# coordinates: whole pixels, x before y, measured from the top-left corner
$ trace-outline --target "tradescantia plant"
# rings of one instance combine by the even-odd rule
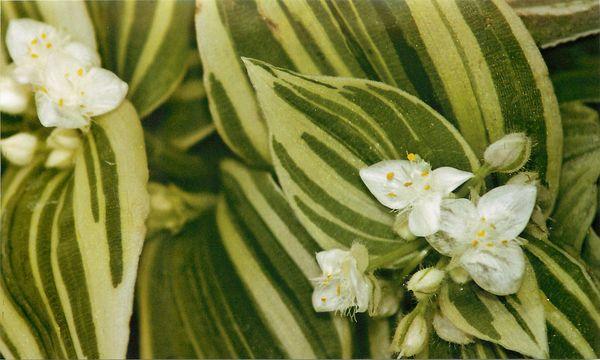
[[[0,259],[0,354],[6,358],[486,358],[597,358],[600,354],[600,198],[599,41],[598,1],[519,0],[201,0],[151,1],[3,1],[0,90],[2,173]]]

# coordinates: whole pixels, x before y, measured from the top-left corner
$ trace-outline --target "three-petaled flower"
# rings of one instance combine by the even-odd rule
[[[453,258],[450,265],[461,265],[480,287],[489,292],[498,295],[507,295],[517,292],[520,286],[525,267],[524,254],[520,246],[522,241],[517,238],[527,225],[535,205],[536,197],[536,187],[532,185],[504,185],[490,191],[481,197],[476,205],[466,199],[446,199],[441,206],[441,215],[440,232],[426,238],[438,252]]]
[[[320,252],[316,254],[317,261],[323,273],[320,277],[312,279],[316,284],[312,297],[313,308],[318,312],[329,312],[336,311],[346,315],[352,315],[356,312],[365,312],[368,308],[373,286],[370,280],[365,274],[368,264],[368,251],[362,244],[354,244],[349,251],[334,249]]]
[[[400,211],[400,215],[408,214],[408,225],[411,233],[417,236],[428,236],[438,231],[440,224],[440,208],[442,200],[458,187],[473,176],[472,173],[449,167],[442,167],[432,170],[431,166],[417,155],[409,153],[406,160],[386,160],[360,170],[360,176],[367,187],[380,203],[389,208]]]

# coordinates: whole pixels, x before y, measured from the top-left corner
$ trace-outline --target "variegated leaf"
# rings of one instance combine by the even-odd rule
[[[503,297],[496,296],[481,289],[472,282],[465,284],[458,284],[451,281],[445,283],[442,288],[439,301],[442,312],[460,329],[478,338],[501,345],[505,348],[535,358],[546,358],[548,354],[548,344],[544,314],[544,308],[533,269],[528,264],[521,287],[516,294]]]
[[[507,350],[496,344],[478,339],[474,339],[474,343],[463,345],[448,342],[438,337],[433,329],[429,336],[428,344],[422,352],[416,356],[416,358],[427,359],[495,359],[522,358],[523,356],[517,353]]]
[[[560,188],[556,206],[551,218],[551,225],[550,240],[575,254],[581,253],[582,245],[588,231],[594,219],[597,210],[598,190],[597,183],[600,176],[600,120],[596,111],[580,103],[568,103],[561,106],[564,140],[563,166],[561,172]]]
[[[503,0],[456,0],[450,1],[428,0],[329,1],[207,0],[198,2],[196,25],[198,43],[205,70],[205,83],[214,120],[219,132],[234,151],[251,163],[265,165],[270,162],[267,128],[240,60],[243,55],[305,74],[318,74],[364,78],[384,82],[415,95],[438,111],[457,127],[477,154],[481,155],[487,145],[508,132],[523,131],[533,138],[535,145],[529,167],[539,172],[543,181],[551,190],[551,204],[558,188],[562,144],[559,112],[546,67],[531,37],[514,11]]]
[[[534,39],[539,46],[543,48],[551,47],[565,42],[572,41],[584,36],[600,33],[600,18],[598,14],[600,11],[600,3],[595,0],[507,0],[508,4],[512,7],[521,18]]]
[[[164,237],[153,240],[145,250],[139,286],[142,341],[142,358],[154,357],[257,358],[332,358],[349,357],[351,350],[351,336],[348,322],[336,315],[315,313],[311,304],[312,285],[308,279],[318,275],[319,271],[314,256],[319,247],[298,222],[270,173],[251,170],[236,161],[228,160],[221,165],[226,198],[219,202],[216,215],[217,228],[214,214],[208,213],[188,225],[181,234],[173,238]]]
[[[535,271],[540,290],[545,299],[544,304],[548,331],[549,351],[550,358],[583,358],[588,359],[597,358],[600,353],[600,291],[582,264],[557,246],[549,242],[528,237],[529,242],[526,247],[526,254]]]
[[[357,240],[367,246],[372,255],[388,254],[391,250],[398,251],[397,258],[406,255],[407,261],[423,243],[419,241],[405,243],[392,230],[394,214],[380,204],[368,191],[360,179],[358,170],[381,160],[405,158],[408,152],[418,153],[435,167],[444,165],[472,171],[478,167],[478,160],[466,142],[454,127],[432,109],[415,97],[384,84],[360,79],[323,77],[308,77],[277,68],[261,62],[247,60],[247,68],[272,134],[272,151],[277,175],[286,196],[299,219],[322,248],[348,247]]]
[[[21,168],[10,168],[2,178],[2,226],[0,260],[0,301],[2,308],[0,319],[0,353],[11,358],[121,358],[125,356],[129,334],[129,320],[132,310],[134,286],[138,262],[145,234],[144,220],[148,210],[148,199],[146,189],[148,174],[142,130],[134,108],[126,102],[113,112],[94,120],[77,155],[74,169],[60,171],[44,168],[44,157],[38,157],[31,165]]]

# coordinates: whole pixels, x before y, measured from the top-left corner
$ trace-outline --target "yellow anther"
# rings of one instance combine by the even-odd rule
[[[85,92],[84,91],[80,91],[80,95],[83,96],[85,95]]]
[[[495,230],[496,228],[496,227],[493,223],[489,225],[491,226],[490,227]]]
[[[52,43],[47,43],[46,46],[46,48],[50,49],[51,47],[52,49]]]
[[[43,91],[41,92],[47,93],[47,89],[43,86],[41,88],[40,86],[40,91]]]
[[[387,194],[388,197],[393,198],[397,197],[397,194],[396,194],[392,192],[391,192]]]
[[[81,68],[80,67],[77,71],[77,75],[79,76],[83,76],[83,69]]]
[[[430,190],[431,188],[431,186],[427,184],[427,185],[424,186],[424,190]]]
[[[321,300],[324,304],[327,300],[326,297],[321,297]]]
[[[494,245],[494,243],[493,242],[490,242],[486,243],[486,246],[489,247],[493,247]]]
[[[41,35],[42,39],[46,39],[47,35],[46,33],[42,33]]]
[[[36,38],[34,38],[31,42],[32,45],[34,45],[38,43],[38,39]]]
[[[421,175],[421,176],[425,177],[429,176],[429,171],[426,170],[422,172]]]
[[[386,179],[389,181],[393,180],[394,176],[394,173],[392,172],[388,172],[386,175]]]
[[[64,98],[63,100],[62,98],[58,100],[58,104],[61,108],[64,104]]]
[[[341,292],[341,286],[338,284],[336,288],[336,292],[337,296],[340,296]]]
[[[408,181],[403,184],[405,187],[410,187],[413,183],[410,181]]]
[[[33,58],[38,58],[38,55],[34,53],[32,53],[31,56]]]
[[[407,159],[410,161],[415,161],[416,159],[416,155],[414,153],[410,153],[407,155]]]
[[[484,237],[486,235],[486,231],[484,230],[480,230],[477,234],[478,237]]]
[[[85,105],[81,104],[78,106],[81,108],[85,108]]]
[[[476,247],[478,245],[479,241],[477,239],[473,239],[471,243],[472,247]]]
[[[506,246],[507,244],[508,246],[508,240],[502,240],[501,243]]]
[[[480,221],[481,219],[481,222],[486,222],[486,217],[481,217]]]

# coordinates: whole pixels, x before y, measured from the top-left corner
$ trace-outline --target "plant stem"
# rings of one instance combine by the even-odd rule
[[[397,261],[403,256],[407,255],[404,247],[401,246],[395,249],[384,255],[382,255],[369,261],[369,265],[366,272],[371,272],[386,265],[391,264]]]
[[[474,175],[455,195],[459,198],[463,198],[469,194],[470,190],[480,186],[487,175],[491,173],[492,169],[488,164],[484,164],[476,171]]]

